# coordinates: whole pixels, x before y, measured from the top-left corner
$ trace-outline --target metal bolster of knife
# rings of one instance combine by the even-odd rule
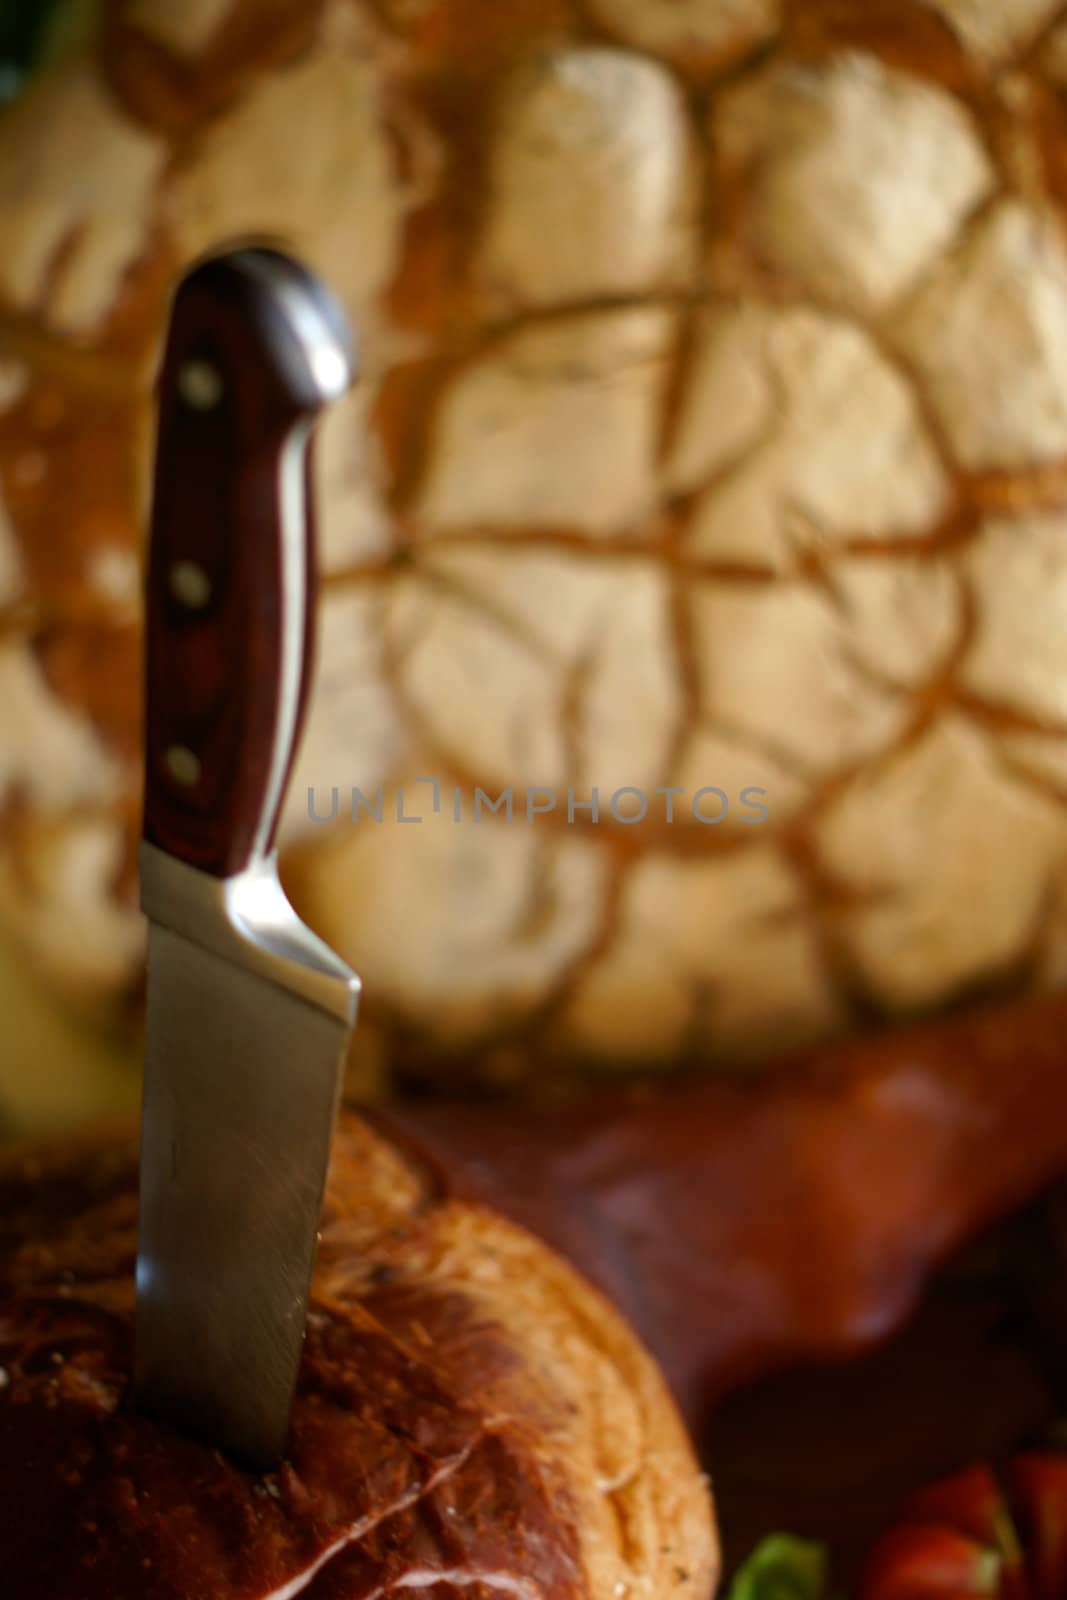
[[[141,907],[152,923],[193,941],[244,970],[280,986],[345,1023],[354,1024],[360,989],[359,979],[339,957],[301,921],[288,900],[278,878],[274,853],[260,859],[236,875],[221,878],[191,867],[144,841],[140,848]]]

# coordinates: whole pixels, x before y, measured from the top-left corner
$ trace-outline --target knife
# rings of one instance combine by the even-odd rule
[[[271,249],[245,249],[208,260],[183,280],[176,294],[162,368],[146,613],[145,794],[140,895],[149,926],[134,1375],[138,1406],[258,1469],[276,1464],[284,1449],[300,1354],[328,1158],[360,983],[348,967],[298,920],[279,883],[272,841],[305,709],[315,601],[307,446],[315,415],[351,382],[352,360],[343,316],[321,284],[296,263]]]

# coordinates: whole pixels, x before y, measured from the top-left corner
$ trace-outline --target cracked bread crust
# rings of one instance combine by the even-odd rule
[[[281,240],[332,282],[361,337],[362,384],[323,420],[316,465],[324,584],[318,674],[283,834],[283,867],[299,911],[363,976],[367,998],[352,1067],[363,1092],[383,1079],[521,1087],[534,1078],[743,1065],[966,1002],[1058,987],[1067,972],[1067,556],[1067,13],[1054,0],[243,0],[101,0],[88,27],[26,85],[0,126],[0,929],[21,955],[86,1012],[137,1012],[144,953],[134,884],[139,817],[139,572],[153,430],[152,377],[172,282],[201,251],[247,235]],[[558,805],[520,828],[473,801],[554,786]],[[631,786],[650,798],[644,822],[613,820],[609,797]],[[691,806],[705,785],[730,796],[719,821]],[[766,823],[753,827],[741,791],[765,789]],[[381,813],[351,826],[353,788]]]
[[[660,1374],[615,1311],[539,1241],[483,1207],[449,1196],[436,1178],[353,1116],[344,1117],[335,1147],[289,1454],[278,1472],[257,1477],[137,1414],[128,1403],[136,1213],[136,1143],[128,1133],[0,1158],[0,1529],[8,1600],[186,1600],[210,1593],[212,1600],[365,1600],[397,1590],[476,1600],[503,1593],[519,1600],[706,1600],[718,1566],[705,1487]]]

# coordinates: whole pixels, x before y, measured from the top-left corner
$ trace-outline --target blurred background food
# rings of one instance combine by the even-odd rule
[[[136,1015],[143,939],[135,906],[139,565],[149,454],[151,381],[170,284],[195,255],[251,233],[285,240],[339,288],[362,340],[364,382],[326,424],[318,456],[325,589],[316,700],[287,824],[286,876],[302,911],[364,974],[368,997],[355,1078],[489,1079],[690,1064],[727,1069],[809,1041],[1061,980],[1067,955],[1067,543],[1067,29],[1058,0],[520,0],[197,0],[72,0],[42,12],[32,68],[0,122],[0,695],[0,922],[12,947],[71,1008],[110,1022]],[[516,817],[470,818],[475,787],[515,793]],[[613,820],[609,800],[623,786],[650,798],[645,821]],[[691,798],[711,786],[729,799],[720,823],[695,820]],[[383,803],[383,823],[345,817],[353,786]],[[556,789],[555,811],[524,821],[529,786]],[[754,826],[743,789],[764,789],[768,820]],[[25,48],[33,6],[5,13]],[[598,789],[602,820],[566,806]],[[397,797],[424,822],[397,823]]]

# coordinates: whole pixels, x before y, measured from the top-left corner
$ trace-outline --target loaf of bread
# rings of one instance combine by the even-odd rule
[[[286,1459],[275,1472],[257,1477],[138,1413],[130,1397],[136,1218],[136,1139],[128,1133],[46,1148],[14,1150],[0,1159],[0,1546],[5,1600],[365,1600],[395,1592],[452,1600],[706,1600],[714,1587],[717,1555],[707,1491],[660,1372],[617,1313],[547,1246],[482,1204],[450,1196],[433,1171],[400,1145],[346,1114],[338,1134],[324,1215],[306,1344]]]

